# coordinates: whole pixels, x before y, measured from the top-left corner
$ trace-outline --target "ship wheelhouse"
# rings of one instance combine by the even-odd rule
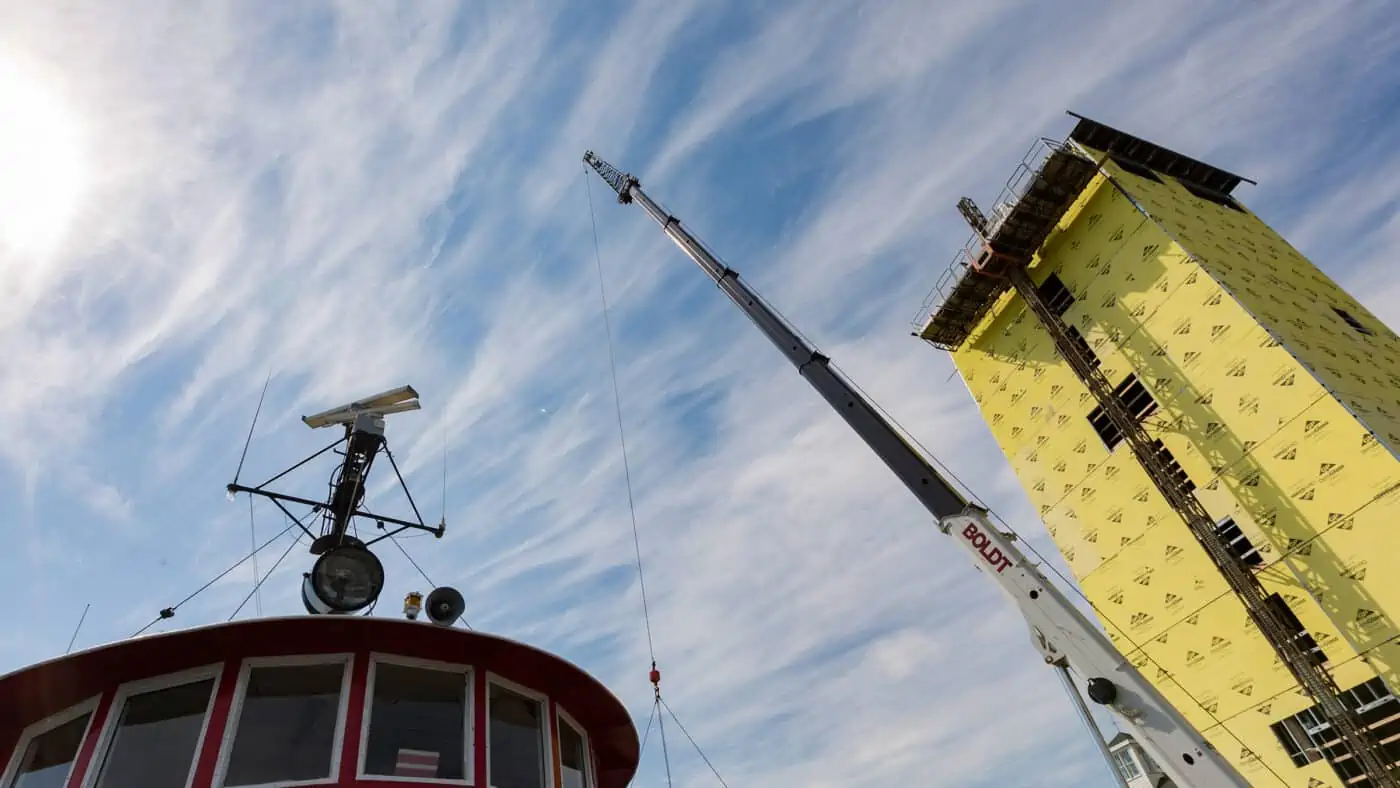
[[[386,618],[317,616],[250,620],[131,639],[33,665],[0,678],[0,788],[290,788],[294,786],[474,786],[480,788],[622,788],[632,779],[639,755],[637,732],[625,707],[599,682],[564,659],[516,642],[465,630]]]

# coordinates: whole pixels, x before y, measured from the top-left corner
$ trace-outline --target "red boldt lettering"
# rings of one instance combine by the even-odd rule
[[[1011,566],[1012,562],[996,547],[991,545],[990,539],[986,534],[982,533],[975,523],[969,523],[962,533],[964,537],[979,553],[982,557],[1000,573]]]

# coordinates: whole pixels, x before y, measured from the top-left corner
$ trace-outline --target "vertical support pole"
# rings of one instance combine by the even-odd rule
[[[1116,784],[1121,788],[1128,788],[1125,779],[1115,764],[1113,757],[1101,732],[1082,696],[1075,685],[1067,667],[1061,663],[1054,666],[1067,693],[1073,702],[1078,713],[1104,759],[1107,766],[1114,776]]]

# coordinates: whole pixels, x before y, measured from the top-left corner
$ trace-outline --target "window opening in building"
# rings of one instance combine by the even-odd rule
[[[1169,449],[1158,439],[1151,442],[1155,452],[1166,468],[1169,478],[1174,482],[1176,487],[1188,493],[1194,491],[1196,486],[1186,473]]]
[[[1063,316],[1073,304],[1075,300],[1073,295],[1057,274],[1051,272],[1041,284],[1037,286],[1037,291],[1042,301],[1058,316]]]
[[[1080,350],[1082,355],[1088,360],[1091,367],[1096,369],[1100,367],[1101,362],[1094,353],[1092,348],[1084,337],[1075,326],[1066,326],[1068,336]]]
[[[545,787],[543,705],[538,701],[492,683],[489,688],[488,720],[489,780],[491,788],[541,788]]]
[[[97,788],[184,788],[188,781],[213,691],[214,678],[132,695],[123,703],[113,736],[98,771]]]
[[[1215,532],[1222,542],[1233,555],[1247,566],[1254,567],[1261,566],[1264,562],[1261,554],[1231,517],[1226,517],[1218,522],[1215,527]]]
[[[29,741],[20,760],[15,775],[5,788],[63,788],[66,784],[73,764],[87,728],[91,713],[89,712],[35,736]]]
[[[581,733],[561,718],[558,727],[559,744],[562,780],[562,788],[588,788],[586,763],[587,759],[585,741]]]
[[[330,664],[271,666],[251,668],[238,717],[224,784],[231,786],[331,778],[333,753],[338,729],[341,693],[346,664]]]
[[[1129,374],[1114,390],[1113,394],[1124,406],[1132,418],[1139,424],[1157,410],[1157,404],[1145,387],[1134,374]],[[1123,435],[1109,418],[1102,406],[1097,406],[1090,412],[1088,419],[1105,446],[1111,451],[1123,440]]]
[[[1231,197],[1218,191],[1184,180],[1177,179],[1180,185],[1193,195],[1199,198],[1231,209],[1236,211],[1243,212],[1243,208]]]
[[[1266,602],[1279,617],[1282,623],[1291,630],[1294,642],[1318,665],[1328,662],[1328,658],[1312,636],[1306,629],[1282,597],[1276,592],[1271,594],[1266,598]]]
[[[374,667],[373,686],[367,742],[365,748],[365,774],[418,778],[464,780],[467,772],[466,753],[469,678],[466,673],[377,662]]]
[[[1372,729],[1377,740],[1383,742],[1382,748],[1387,760],[1392,763],[1400,762],[1400,704],[1379,676],[1356,686],[1341,694],[1345,703],[1356,711],[1362,723]]]
[[[1363,775],[1360,767],[1343,746],[1329,723],[1323,720],[1314,706],[1273,724],[1271,728],[1294,764],[1300,767],[1325,758],[1345,784]],[[1342,692],[1339,697],[1347,707],[1357,712],[1363,725],[1370,727],[1377,740],[1383,742],[1382,749],[1386,760],[1394,764],[1400,757],[1400,713],[1396,699],[1382,680],[1376,677]]]
[[[1319,760],[1323,757],[1321,753],[1313,743],[1304,727],[1295,715],[1273,724],[1271,728],[1279,742],[1295,766],[1300,767]]]
[[[1354,330],[1365,335],[1374,335],[1374,332],[1361,323],[1358,319],[1345,310],[1334,306],[1330,308],[1345,322]]]
[[[1142,775],[1137,763],[1129,747],[1113,752],[1113,757],[1116,767],[1125,780],[1131,780]]]
[[[1160,183],[1163,182],[1161,180],[1153,170],[1135,161],[1113,154],[1109,154],[1110,160],[1121,169],[1129,173],[1145,179]]]

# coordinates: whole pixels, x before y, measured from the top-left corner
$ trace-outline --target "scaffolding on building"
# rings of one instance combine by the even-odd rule
[[[1103,158],[1151,169],[1182,181],[1188,188],[1226,195],[1245,179],[1077,115],[1079,121],[1065,142],[1040,139],[1023,160],[1001,194],[991,221],[966,197],[957,206],[974,231],[925,304],[925,323],[920,337],[950,352],[959,348],[1002,295],[1010,290],[1023,299],[1064,360],[1126,442],[1151,481],[1204,550],[1275,654],[1338,734],[1348,753],[1363,767],[1367,779],[1349,785],[1400,787],[1373,733],[1344,702],[1334,678],[1293,635],[1282,612],[1274,608],[1257,577],[1216,534],[1215,523],[1161,447],[1130,412],[1083,346],[1077,343],[1057,311],[1044,301],[1028,270],[1034,255],[1093,177],[1102,173],[1112,188],[1120,188],[1088,150],[1099,151]]]

